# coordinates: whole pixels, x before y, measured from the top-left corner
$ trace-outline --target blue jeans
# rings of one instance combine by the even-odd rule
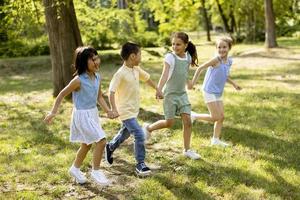
[[[122,122],[122,126],[118,133],[109,143],[109,147],[111,151],[113,151],[119,147],[121,143],[122,143],[127,139],[129,138],[130,134],[130,133],[134,135],[135,141],[134,148],[135,154],[135,158],[138,164],[139,163],[144,162],[145,158],[145,147],[144,143],[145,139],[143,130],[142,129],[138,123],[136,118],[131,118],[123,121]]]

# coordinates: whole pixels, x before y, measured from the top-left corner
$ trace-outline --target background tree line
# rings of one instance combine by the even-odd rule
[[[92,45],[98,49],[104,49],[116,47],[125,41],[132,40],[137,42],[144,46],[160,46],[168,44],[170,32],[177,30],[194,31],[207,30],[207,40],[210,40],[210,30],[229,32],[234,36],[238,42],[256,42],[265,40],[265,21],[264,0],[251,0],[247,1],[243,0],[73,0],[53,0],[51,6],[62,4],[67,4],[71,2],[75,5],[75,10],[83,43]],[[12,57],[49,54],[49,50],[47,34],[47,28],[44,14],[46,9],[42,1],[36,0],[0,0],[0,56]],[[277,36],[290,36],[300,30],[299,0],[273,0],[273,8],[275,17],[275,28]]]

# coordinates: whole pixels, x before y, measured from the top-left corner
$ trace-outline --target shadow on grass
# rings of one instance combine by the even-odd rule
[[[6,105],[5,108],[11,110],[15,112],[16,116],[13,117],[8,119],[8,120],[21,122],[25,120],[27,121],[26,122],[31,124],[30,128],[26,130],[28,132],[32,134],[30,134],[22,135],[22,130],[19,130],[18,134],[26,139],[24,143],[28,144],[31,146],[37,146],[47,144],[53,144],[60,148],[64,148],[68,147],[73,149],[75,147],[68,141],[64,140],[60,137],[56,136],[52,131],[50,131],[46,124],[45,125],[43,121],[41,116],[39,119],[39,115],[35,116],[32,116],[32,113],[18,109],[14,109],[16,108],[14,106]],[[29,110],[35,111],[38,109],[33,106],[29,105],[24,105],[27,106]],[[68,130],[70,128],[66,127],[64,127]]]
[[[269,136],[265,133],[266,134],[246,130],[236,129],[237,128],[224,127],[223,133],[226,133],[226,139],[232,141],[232,143],[241,145],[246,146],[257,151],[262,152],[270,156],[259,155],[262,159],[271,161],[275,166],[279,166],[282,168],[292,168],[299,171],[300,169],[299,161],[300,146],[299,142],[291,142],[281,139]]]
[[[179,199],[200,200],[198,199],[212,200],[213,198],[209,195],[205,193],[195,186],[194,183],[190,182],[182,183],[176,183],[174,179],[170,178],[169,177],[162,174],[158,174],[153,177],[153,178],[158,181],[164,186],[171,192]]]
[[[243,185],[254,188],[260,188],[272,194],[279,196],[284,199],[296,199],[300,197],[299,188],[289,183],[282,178],[275,170],[271,169],[266,169],[277,181],[273,181],[268,179],[262,176],[248,172],[247,169],[243,170],[239,169],[235,167],[227,167],[219,165],[214,163],[204,162],[202,167],[195,166],[189,165],[186,172],[190,179],[195,181],[199,179],[206,180],[208,186],[218,187],[220,186],[221,191],[227,191],[225,192],[235,193],[233,190],[235,186]],[[225,183],[231,180],[227,186]]]

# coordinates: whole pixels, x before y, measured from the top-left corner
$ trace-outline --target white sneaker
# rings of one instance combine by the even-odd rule
[[[142,127],[142,129],[144,133],[145,139],[146,141],[150,139],[151,135],[151,134],[147,129],[147,128],[150,124],[151,123],[147,123],[145,122]]]
[[[223,141],[222,141],[218,138],[214,138],[214,136],[211,140],[211,145],[213,146],[214,145],[218,146],[227,147],[231,145],[227,143]]]
[[[191,111],[191,116],[190,114],[191,120],[192,123],[195,121],[198,114],[199,113],[197,113],[193,111]]]
[[[202,157],[194,151],[190,149],[188,150],[183,152],[184,156],[185,156],[194,160],[200,159]]]
[[[81,172],[79,168],[77,168],[72,165],[70,169],[69,170],[69,174],[73,177],[74,177],[76,182],[80,184],[82,184],[86,182],[87,180],[83,173]]]
[[[110,183],[111,185],[111,181],[110,180],[106,178],[105,174],[100,170],[92,170],[91,172],[91,176],[94,181],[98,184],[105,186],[109,185]]]

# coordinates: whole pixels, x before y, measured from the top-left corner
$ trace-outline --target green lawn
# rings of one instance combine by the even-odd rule
[[[232,76],[244,89],[238,93],[231,86],[226,85],[224,98],[225,110],[225,120],[222,137],[234,145],[229,149],[210,147],[209,143],[213,127],[211,123],[195,122],[193,128],[192,147],[202,155],[203,159],[196,162],[182,157],[182,127],[179,119],[172,130],[155,131],[147,146],[147,162],[153,170],[153,176],[146,178],[137,178],[134,173],[133,139],[131,138],[115,152],[115,164],[109,168],[103,160],[102,166],[114,183],[111,187],[102,188],[90,182],[81,186],[74,183],[67,173],[79,146],[68,141],[69,133],[69,123],[72,106],[70,102],[64,101],[57,117],[51,126],[46,126],[42,121],[44,115],[51,107],[54,100],[52,96],[51,69],[49,56],[39,57],[4,59],[0,60],[0,199],[150,199],[183,199],[188,200],[197,199],[300,199],[300,43],[297,39],[279,38],[280,47],[269,51],[264,50],[262,44],[250,45],[237,45],[233,47],[234,65],[231,72]],[[141,88],[141,110],[139,118],[140,122],[157,120],[163,118],[162,103],[155,100],[153,90],[142,83]],[[165,52],[165,48],[150,48],[143,51],[143,66],[152,76],[153,80],[158,81],[162,68],[162,57]],[[100,52],[104,62],[100,70],[103,77],[103,90],[107,91],[109,81],[121,62],[116,55],[118,51]],[[200,112],[207,112],[200,91],[188,91],[193,110]],[[102,118],[102,124],[107,134],[108,139],[111,139],[119,128],[119,121]],[[199,59],[202,62],[214,55],[214,44],[198,44]],[[88,154],[83,166],[83,171],[88,172],[91,167],[91,154]],[[101,110],[100,116],[105,116]]]

